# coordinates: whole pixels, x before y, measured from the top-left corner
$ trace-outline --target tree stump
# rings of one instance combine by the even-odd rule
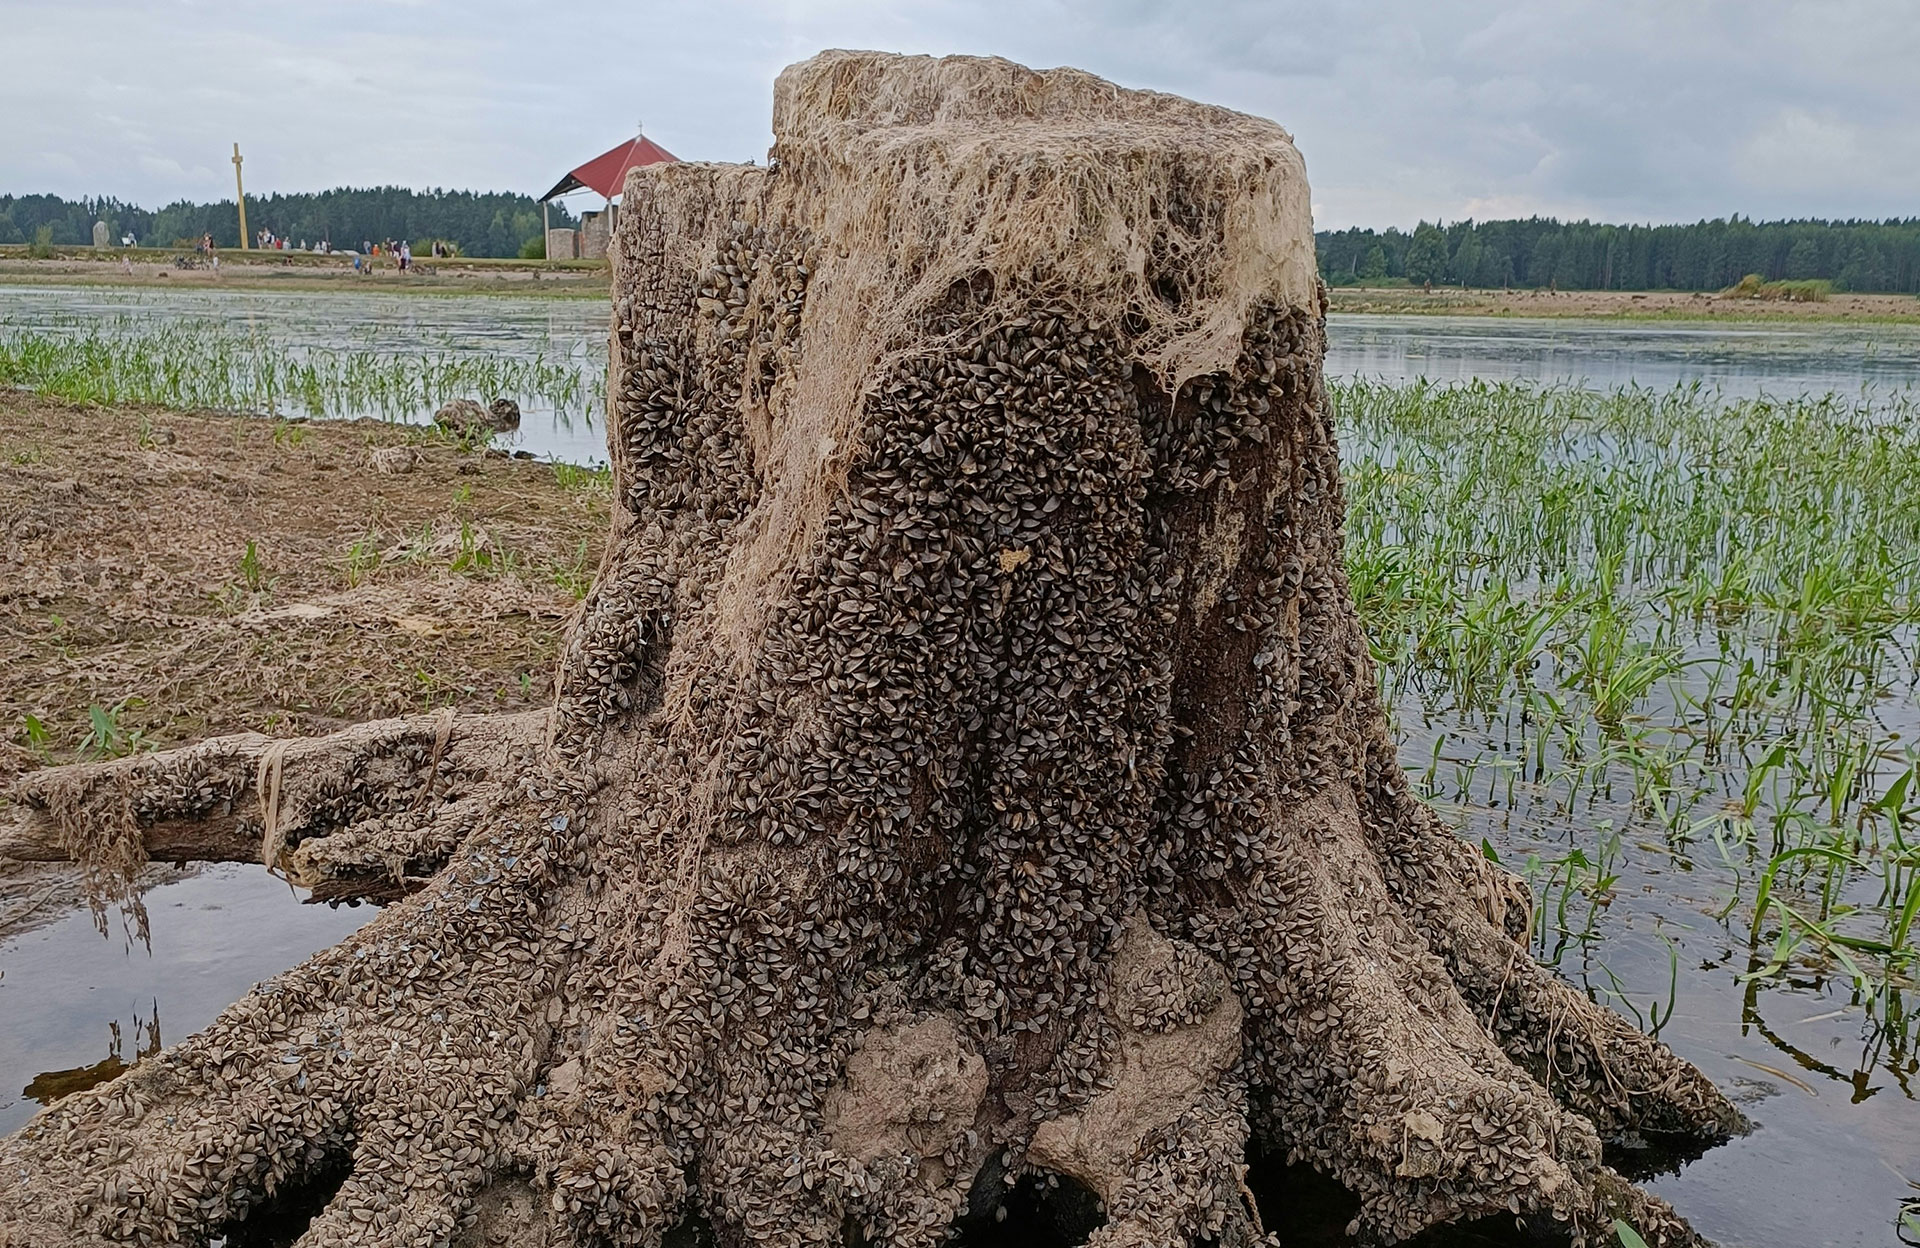
[[[198,1036],[41,1114],[0,1148],[0,1243],[249,1242],[310,1214],[300,1245],[652,1245],[696,1217],[725,1245],[938,1244],[1037,1171],[1097,1200],[1097,1246],[1269,1243],[1244,1182],[1250,1146],[1310,1162],[1360,1196],[1359,1233],[1388,1242],[1441,1222],[1510,1211],[1558,1220],[1588,1238],[1625,1216],[1651,1244],[1693,1242],[1683,1222],[1605,1167],[1602,1141],[1634,1131],[1717,1141],[1744,1124],[1704,1076],[1531,961],[1525,888],[1452,835],[1408,792],[1341,567],[1342,489],[1321,369],[1325,329],[1302,161],[1279,126],[1218,108],[995,60],[829,52],[780,75],[770,166],[660,164],[630,174],[617,242],[609,442],[618,502],[607,556],[566,647],[552,715],[503,721],[416,717],[300,744],[245,738],[26,782],[34,816],[9,839],[55,846],[113,874],[197,820],[311,883],[406,894],[352,939],[259,987]]]

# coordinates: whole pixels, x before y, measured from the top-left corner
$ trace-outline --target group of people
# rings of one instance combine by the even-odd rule
[[[367,273],[374,267],[373,261],[383,254],[393,259],[400,271],[405,272],[413,269],[413,258],[410,242],[406,240],[395,241],[389,238],[382,243],[364,239],[358,251],[347,253],[353,256],[353,267],[356,272]],[[304,239],[295,244],[264,227],[255,235],[259,249],[311,251],[317,254],[331,254],[334,250],[328,240],[322,240],[309,247]],[[213,267],[218,268],[218,257],[213,236],[209,231],[199,240],[198,249]],[[436,258],[454,256],[454,245],[436,240],[431,244],[431,255]]]
[[[356,272],[365,273],[372,271],[375,259],[384,254],[394,259],[399,270],[403,272],[412,270],[413,260],[410,243],[405,239],[397,243],[390,238],[381,243],[364,240],[358,253],[354,253],[353,266]],[[439,245],[435,244],[435,255],[440,255]]]
[[[314,242],[310,248],[304,238],[296,243],[265,228],[256,233],[256,246],[263,250],[286,250],[309,251],[318,254],[330,254],[333,250],[330,241],[324,239]]]
[[[355,254],[354,265],[356,271],[365,272],[372,269],[372,260],[384,254],[395,259],[400,271],[409,271],[413,265],[410,243],[404,240],[396,243],[390,238],[383,243],[363,241],[360,251]]]

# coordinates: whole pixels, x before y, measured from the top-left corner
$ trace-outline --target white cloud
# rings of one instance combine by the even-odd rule
[[[998,54],[1039,66],[1074,64],[1128,85],[1170,90],[1273,117],[1292,131],[1308,159],[1320,225],[1385,224],[1536,211],[1616,219],[1669,220],[1718,215],[1913,215],[1920,200],[1920,96],[1910,85],[1920,37],[1909,0],[1384,0],[1363,6],[1331,0],[900,0],[710,0],[706,3],[588,1],[545,7],[495,0],[343,0],[323,6],[195,0],[3,0],[9,69],[0,84],[0,192],[107,193],[145,203],[229,193],[231,143],[242,142],[250,191],[387,183],[538,191],[645,120],[649,134],[684,157],[744,160],[765,154],[772,78],[783,65],[829,45]]]
[[[1864,168],[1859,127],[1835,118],[1818,118],[1801,108],[1780,108],[1768,123],[1753,131],[1741,146],[1737,170],[1750,186],[1782,185],[1816,187],[1834,176],[1847,176]]]

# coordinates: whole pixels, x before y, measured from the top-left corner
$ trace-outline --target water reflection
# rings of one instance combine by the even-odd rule
[[[1899,989],[1890,990],[1884,1018],[1864,1020],[1867,1035],[1850,1071],[1820,1058],[1770,1025],[1762,1012],[1762,1004],[1775,1004],[1772,993],[1762,996],[1758,977],[1767,961],[1756,953],[1748,958],[1748,975],[1757,977],[1746,979],[1741,1020],[1743,1030],[1759,1036],[1802,1071],[1851,1088],[1851,1102],[1859,1105],[1886,1087],[1872,1083],[1875,1072],[1884,1072],[1907,1101],[1916,1099],[1911,1079],[1920,1069],[1920,1060],[1912,1051],[1912,1035],[1899,1024],[1912,1022]],[[1855,1002],[1846,1007],[1825,1011],[1796,1021],[1803,1026],[1857,1017]],[[1811,1095],[1818,1095],[1815,1087],[1789,1072],[1751,1062],[1757,1068],[1780,1077]],[[1816,976],[1807,981],[1787,983],[1824,996],[1828,983],[1827,976]],[[1840,1043],[1829,1041],[1827,1047],[1838,1050]],[[1788,997],[1788,1003],[1797,1003],[1801,998]]]
[[[157,999],[153,1004],[151,1018],[143,1019],[137,1014],[133,1016],[134,1054],[131,1064],[123,1058],[123,1035],[118,1020],[109,1020],[110,1039],[108,1056],[90,1065],[42,1072],[26,1085],[22,1094],[42,1105],[50,1105],[73,1093],[87,1090],[115,1078],[143,1060],[157,1055],[164,1046],[161,1033]]]
[[[285,884],[257,865],[230,864],[210,867],[146,893],[152,936],[151,948],[101,936],[83,907],[43,927],[0,944],[0,1134],[17,1129],[49,1095],[77,1091],[89,1072],[111,1078],[113,1062],[128,1067],[161,1044],[161,1018],[174,1039],[198,1031],[255,984],[338,942],[378,913],[371,907],[347,908],[307,905]],[[102,1037],[113,1038],[128,1018],[141,1018],[123,1044],[111,1040],[105,1060],[99,1055]]]

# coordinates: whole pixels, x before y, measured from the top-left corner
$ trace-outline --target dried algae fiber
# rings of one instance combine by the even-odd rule
[[[137,834],[215,815],[272,841],[281,866],[407,890],[357,936],[263,985],[203,1032],[108,1085],[57,1104],[0,1147],[0,1244],[263,1242],[267,1232],[308,1245],[657,1245],[698,1223],[722,1245],[934,1245],[995,1221],[1023,1180],[1082,1194],[1096,1246],[1271,1244],[1246,1180],[1251,1155],[1310,1162],[1358,1195],[1357,1234],[1388,1243],[1440,1222],[1520,1213],[1596,1242],[1620,1216],[1661,1247],[1697,1242],[1677,1216],[1606,1167],[1602,1144],[1637,1134],[1704,1146],[1745,1124],[1696,1070],[1530,960],[1526,889],[1457,839],[1413,797],[1397,763],[1341,565],[1342,489],[1321,371],[1324,329],[1302,160],[1278,125],[1214,107],[998,60],[827,52],[780,75],[770,166],[656,165],[630,174],[617,238],[609,443],[618,500],[609,551],[562,657],[555,707],[536,731],[473,720],[357,730],[274,757],[287,812],[245,805],[261,749],[220,748],[239,806],[166,774],[173,757],[45,787],[89,797],[58,817],[131,820]]]

